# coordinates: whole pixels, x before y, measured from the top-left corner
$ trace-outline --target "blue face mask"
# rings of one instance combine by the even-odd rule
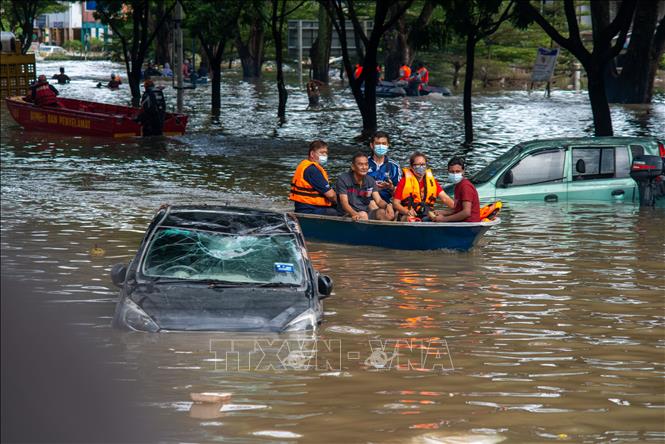
[[[328,156],[326,155],[319,155],[319,159],[318,162],[322,165],[326,164],[328,159]]]
[[[448,178],[450,182],[456,184],[460,182],[463,178],[463,174],[461,173],[448,173]]]
[[[414,172],[419,175],[424,175],[427,167],[424,165],[418,165],[413,167]]]
[[[388,151],[388,145],[385,145],[377,144],[375,145],[374,146],[374,151],[376,155],[380,156],[384,156]]]

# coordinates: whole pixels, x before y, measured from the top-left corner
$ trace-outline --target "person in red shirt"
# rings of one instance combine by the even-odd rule
[[[448,175],[450,182],[455,183],[454,192],[454,207],[452,211],[444,214],[439,214],[433,219],[438,222],[480,222],[480,207],[478,194],[476,188],[468,179],[464,177],[464,160],[459,157],[453,157],[448,163]]]
[[[393,200],[393,206],[396,213],[398,213],[403,220],[407,220],[417,218],[424,220],[428,217],[438,199],[451,208],[454,204],[453,200],[446,194],[433,176],[431,170],[427,168],[427,158],[422,152],[414,152],[410,158],[410,168],[405,168],[403,176],[395,189]],[[431,214],[436,217],[436,212]]]

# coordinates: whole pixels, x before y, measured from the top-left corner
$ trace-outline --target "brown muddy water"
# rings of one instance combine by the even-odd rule
[[[476,442],[663,442],[665,436],[665,209],[643,209],[630,204],[508,204],[502,220],[470,253],[407,252],[316,243],[307,244],[316,268],[334,278],[335,292],[325,302],[325,319],[316,335],[263,336],[202,333],[137,334],[118,332],[109,327],[118,293],[108,278],[112,264],[130,261],[153,214],[160,203],[229,203],[282,211],[291,208],[286,200],[290,175],[312,137],[322,137],[331,143],[332,176],[345,170],[349,155],[362,146],[354,142],[359,119],[349,92],[336,91],[327,111],[305,111],[307,96],[293,84],[289,101],[289,122],[279,129],[274,120],[276,96],[272,83],[246,84],[231,76],[224,81],[221,124],[206,113],[207,86],[189,92],[187,103],[192,116],[189,135],[174,139],[119,141],[25,132],[16,125],[3,106],[0,145],[2,165],[2,278],[19,284],[3,294],[3,437],[6,432],[6,387],[29,394],[37,387],[49,386],[20,422],[9,423],[14,438],[35,440],[45,407],[65,430],[45,438],[78,436],[81,441],[158,440],[169,442],[372,442],[401,443]],[[443,177],[443,164],[452,154],[465,153],[473,172],[520,140],[589,134],[591,115],[584,95],[556,91],[550,100],[539,94],[511,93],[475,97],[477,144],[463,152],[458,143],[462,129],[460,97],[381,101],[378,118],[394,137],[393,157],[403,160],[416,147],[432,156],[437,175]],[[60,89],[63,95],[119,103],[128,101],[128,89],[113,92],[92,87],[119,65],[94,62],[64,64],[73,81]],[[664,135],[665,99],[661,97],[647,108],[612,107],[616,135]],[[8,332],[6,301],[29,297],[41,315]],[[229,392],[232,398],[222,405],[192,404],[190,393]],[[86,411],[98,412],[107,427],[94,428],[66,419]],[[118,421],[118,410],[140,408],[131,425]],[[51,351],[50,367],[31,350],[36,342]],[[37,67],[51,74],[60,64],[46,63]],[[7,332],[12,339],[11,355],[4,354]],[[63,328],[75,338],[67,345],[67,336],[53,333]],[[80,360],[75,350],[91,355]],[[117,437],[108,428],[126,431]],[[172,104],[175,92],[165,89]],[[132,436],[137,421],[142,431]]]

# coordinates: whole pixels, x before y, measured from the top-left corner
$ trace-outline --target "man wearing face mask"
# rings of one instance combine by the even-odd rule
[[[300,162],[296,170],[292,179],[289,199],[294,201],[295,212],[302,213],[336,216],[338,215],[334,205],[337,201],[337,197],[329,182],[328,175],[323,166],[326,164],[328,157],[328,146],[323,140],[315,140],[309,144],[308,158]]]
[[[431,220],[430,214],[438,197],[445,205],[451,208],[454,206],[454,202],[443,190],[433,176],[431,170],[427,168],[427,158],[422,152],[414,152],[410,158],[410,168],[404,168],[404,176],[396,187],[393,200],[393,204],[395,211],[401,215],[402,220]],[[436,217],[436,212],[431,215]]]
[[[455,184],[454,191],[454,207],[452,212],[436,215],[434,220],[440,222],[480,222],[480,207],[478,194],[476,188],[469,180],[464,177],[464,160],[459,157],[452,157],[448,163],[448,178],[451,183]]]
[[[364,220],[394,220],[394,214],[392,205],[382,199],[375,187],[375,182],[373,178],[368,175],[369,166],[368,161],[368,156],[359,152],[353,156],[350,170],[340,175],[336,181],[335,186],[339,202],[338,212],[340,216],[346,216],[351,217],[353,221]]]
[[[370,147],[373,153],[369,160],[369,168],[368,175],[376,180],[376,188],[379,192],[380,196],[385,202],[390,203],[396,186],[402,178],[401,170],[398,164],[392,160],[388,158],[387,154],[390,144],[389,137],[386,133],[378,131],[374,134],[370,142]]]

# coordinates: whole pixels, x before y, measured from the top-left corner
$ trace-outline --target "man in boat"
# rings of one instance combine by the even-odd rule
[[[420,95],[420,91],[422,91],[428,85],[429,79],[429,72],[422,62],[418,62],[415,66],[415,72],[410,78],[408,84],[409,91],[409,95]]]
[[[163,128],[166,110],[166,106],[163,93],[160,89],[156,89],[153,81],[149,79],[144,81],[144,93],[141,99],[141,105],[142,111],[135,120],[143,125],[143,137],[150,136],[162,135]]]
[[[393,206],[403,220],[413,221],[416,220],[432,220],[437,214],[432,211],[435,203],[439,198],[447,207],[454,208],[454,201],[443,190],[434,177],[431,171],[427,166],[427,158],[422,152],[416,152],[411,155],[409,162],[411,167],[403,170],[404,175],[395,190],[393,198]]]
[[[378,131],[372,137],[370,141],[370,147],[372,151],[372,155],[369,159],[369,168],[368,175],[372,177],[376,182],[376,187],[382,199],[388,203],[391,203],[396,186],[400,182],[402,175],[398,163],[388,158],[387,153],[390,146],[389,136],[384,132]]]
[[[65,74],[65,68],[60,66],[59,70],[59,74],[54,74],[51,78],[57,80],[58,84],[66,84],[70,82],[70,78],[69,76]]]
[[[454,191],[454,209],[435,215],[434,220],[438,222],[480,222],[480,207],[478,194],[475,187],[464,175],[465,164],[463,159],[459,157],[452,157],[448,163],[448,178],[451,183],[455,184]]]
[[[308,158],[300,162],[292,178],[289,199],[294,201],[294,212],[299,213],[335,216],[339,215],[333,205],[337,203],[337,195],[330,185],[327,173],[323,166],[327,163],[328,155],[328,144],[321,140],[315,140],[309,144]]]
[[[373,177],[368,175],[369,167],[368,155],[359,152],[354,155],[352,159],[351,170],[344,173],[338,177],[335,186],[339,201],[338,212],[342,215],[350,217],[355,221],[362,220],[393,220],[395,215],[391,204],[383,200],[376,188],[376,183]]]
[[[43,74],[39,76],[37,81],[31,87],[31,93],[29,97],[32,102],[37,106],[50,107],[56,107],[60,106],[59,102],[57,98],[59,92],[54,86],[50,85],[45,75]]]

